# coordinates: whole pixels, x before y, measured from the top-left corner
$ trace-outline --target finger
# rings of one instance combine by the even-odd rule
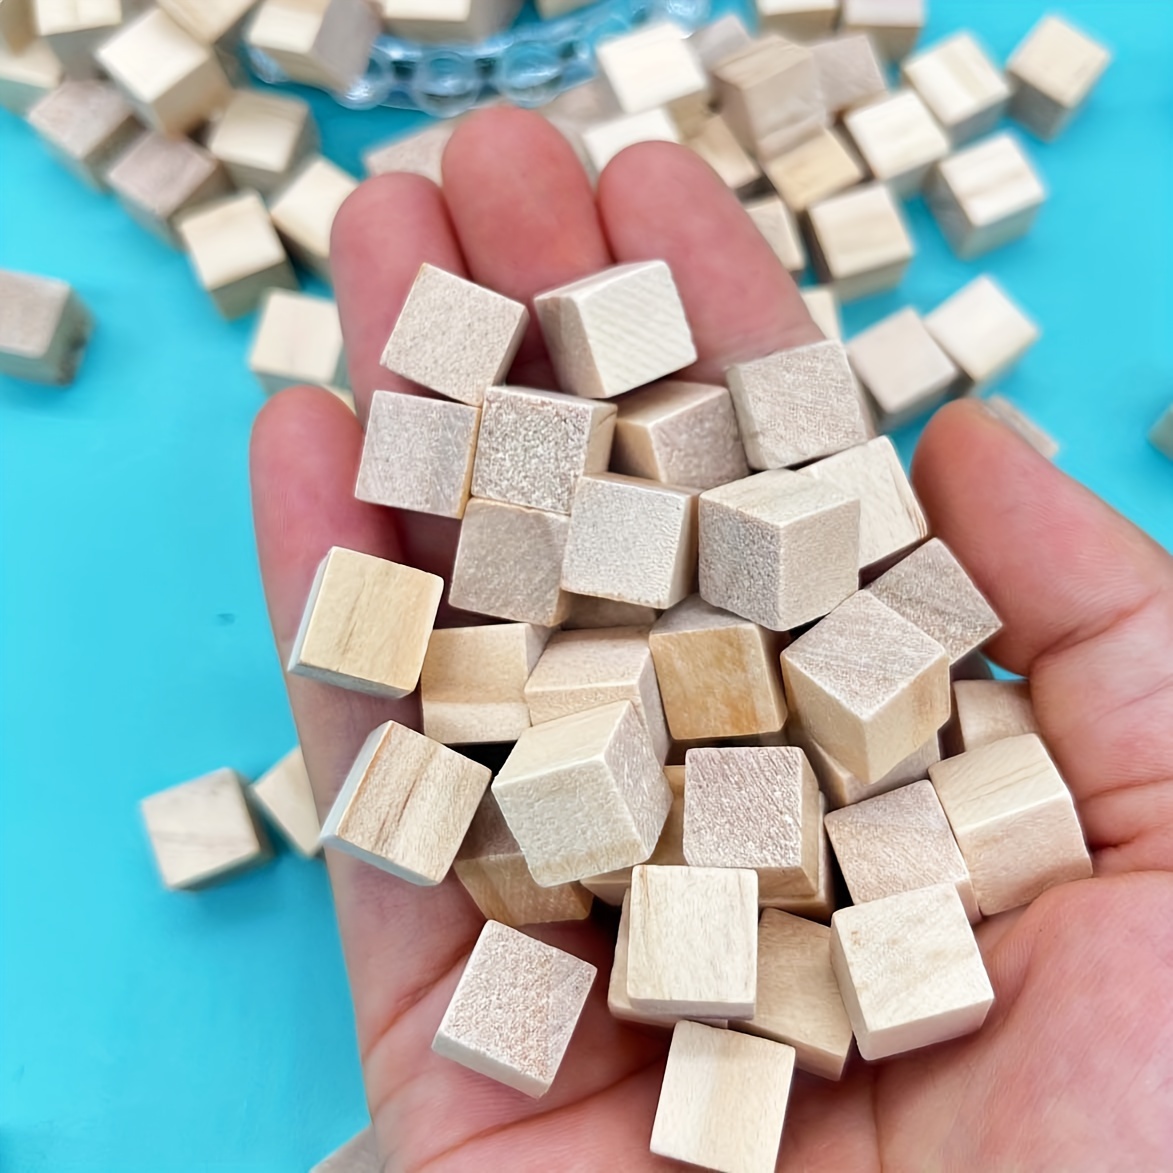
[[[1080,804],[1084,825],[1101,871],[1173,867],[1173,632],[1173,558],[1093,494],[1064,475],[973,401],[949,405],[930,422],[914,461],[914,478],[936,532],[957,554],[1004,620],[1005,630],[991,646],[991,655],[1011,670],[1031,677],[1032,695],[1044,736]]]

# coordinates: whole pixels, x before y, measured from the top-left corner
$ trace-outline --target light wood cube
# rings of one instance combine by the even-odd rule
[[[706,601],[774,631],[785,631],[824,616],[857,589],[860,503],[837,488],[786,470],[773,470],[704,493],[699,504],[699,592]]]
[[[31,0],[37,34],[44,39],[69,77],[83,79],[93,78],[97,72],[93,51],[122,25],[132,7],[117,0]]]
[[[898,62],[912,52],[922,32],[927,19],[927,0],[842,0],[841,26],[845,31],[866,33],[870,35],[883,56],[890,62]]]
[[[765,900],[759,899],[759,907],[776,909],[809,920],[828,923],[838,904],[836,870],[828,838],[822,823],[829,807],[826,796],[820,793],[818,804],[819,845],[816,890],[812,896],[788,896]]]
[[[1007,72],[1015,88],[1011,106],[1012,116],[1041,138],[1050,142],[1059,136],[1085,101],[1111,60],[1111,52],[1060,17],[1049,14],[1041,20],[1012,54],[1007,65]]]
[[[378,1152],[373,1128],[369,1126],[310,1169],[310,1173],[379,1173],[382,1160]]]
[[[63,73],[61,64],[45,41],[37,39],[20,51],[13,51],[0,44],[0,107],[23,117],[41,99],[61,84]]]
[[[352,550],[334,546],[320,564],[308,598],[287,668],[289,672],[341,687],[391,698],[403,697],[416,689],[444,583],[435,575]]]
[[[158,7],[191,36],[204,44],[231,50],[238,39],[246,17],[256,4],[256,0],[158,0]]]
[[[251,786],[249,793],[251,798],[288,843],[303,857],[312,858],[320,853],[319,837],[321,826],[311,785],[300,747],[295,747]]]
[[[1092,865],[1071,794],[1036,733],[1002,739],[931,766],[930,777],[969,869],[981,913],[988,917],[1026,904],[1052,886],[1092,876]]]
[[[807,310],[815,324],[828,340],[842,340],[843,330],[840,314],[839,302],[834,290],[828,287],[819,286],[803,288],[799,291]]]
[[[84,80],[67,80],[34,104],[28,111],[28,121],[57,159],[95,191],[106,189],[105,173],[109,163],[137,137],[141,129],[130,106],[113,86],[105,82]]]
[[[949,153],[951,143],[918,94],[912,90],[903,90],[893,94],[884,96],[848,112],[844,117],[844,124],[875,179],[885,182],[893,192],[907,198],[920,190],[930,169]]]
[[[1173,404],[1162,415],[1149,431],[1149,441],[1160,452],[1173,459]]]
[[[590,596],[571,595],[569,611],[561,626],[565,630],[609,628],[618,627],[650,627],[660,615],[658,609]]]
[[[746,152],[721,115],[713,114],[703,118],[686,140],[685,145],[707,162],[729,189],[743,197],[752,195],[761,187],[763,179],[762,172],[756,161]]]
[[[0,374],[14,378],[63,387],[74,380],[94,324],[90,313],[71,287],[64,281],[0,269]]]
[[[363,153],[362,158],[367,176],[373,176],[394,172],[404,172],[421,175],[438,185],[442,184],[442,158],[448,142],[460,121],[453,118],[419,131],[370,148]]]
[[[882,61],[878,58],[872,38],[866,34],[841,33],[836,37],[816,42],[811,46],[819,79],[824,104],[830,116],[839,115],[857,105],[878,97],[887,91],[888,86]]]
[[[345,355],[337,305],[332,300],[275,289],[264,297],[248,361],[249,367],[267,393],[272,394],[292,385],[307,383],[330,388],[345,387],[347,380]]]
[[[783,154],[765,162],[764,169],[767,177],[789,209],[796,214],[803,213],[812,205],[858,184],[865,176],[865,171],[854,153],[847,148],[839,134],[826,128],[819,128],[813,135]]]
[[[282,189],[274,195],[270,205],[272,221],[293,257],[325,281],[331,281],[330,254],[331,232],[336,215],[347,198],[358,186],[358,181],[321,155],[309,157]]]
[[[874,783],[867,783],[859,778],[802,730],[800,723],[793,721],[787,726],[787,733],[794,744],[800,746],[806,753],[819,781],[820,788],[831,809],[839,809],[927,778],[929,766],[941,760],[940,738],[935,734]]]
[[[742,18],[734,12],[727,12],[695,31],[689,39],[707,71],[711,71],[721,61],[748,46],[753,41]]]
[[[27,49],[36,37],[36,30],[30,0],[0,0],[0,48],[11,53],[19,53]]]
[[[247,90],[236,90],[219,118],[214,122],[207,139],[208,150],[223,162],[234,182],[242,188],[252,188],[265,195],[271,194],[286,181],[299,161],[317,146],[317,129],[308,104],[294,97]]]
[[[403,39],[428,42],[476,42],[495,35],[508,27],[518,14],[523,0],[376,0],[376,7],[380,8],[386,28],[392,35]]]
[[[265,860],[270,854],[268,843],[251,812],[241,776],[232,769],[221,769],[142,799],[140,810],[163,884],[170,890],[199,888]]]
[[[745,210],[766,239],[775,255],[786,270],[797,277],[807,266],[807,255],[793,214],[779,196],[767,196],[745,203]]]
[[[539,15],[545,19],[550,19],[562,16],[585,6],[593,0],[535,0],[535,6]]]
[[[650,857],[660,837],[672,797],[642,718],[630,701],[619,701],[525,729],[493,783],[493,793],[510,828],[522,848],[534,879],[541,886],[555,886],[635,864]]]
[[[983,47],[971,33],[961,32],[945,39],[909,58],[902,66],[902,77],[917,93],[956,146],[993,131],[1007,106],[1011,91],[1004,74],[993,62]]]
[[[876,1060],[966,1035],[981,1028],[995,997],[964,908],[953,883],[945,883],[838,910],[831,921],[831,961],[862,1058]]]
[[[379,31],[378,17],[367,0],[263,0],[245,33],[245,41],[250,47],[266,54],[294,81],[345,91],[364,75],[369,65],[371,48]]]
[[[841,0],[755,0],[760,27],[796,41],[809,41],[832,32],[838,21]]]
[[[681,138],[678,128],[666,110],[657,108],[637,114],[624,115],[599,122],[582,129],[580,138],[582,148],[590,168],[597,177],[612,159],[628,147],[644,142],[661,141],[679,143]]]
[[[986,409],[998,418],[1000,422],[1013,431],[1022,439],[1048,460],[1054,460],[1060,450],[1060,444],[1024,412],[1002,395],[991,395],[984,401]]]
[[[953,685],[957,740],[957,753],[968,751],[1011,737],[1040,732],[1032,702],[1029,681],[983,680],[956,680]]]

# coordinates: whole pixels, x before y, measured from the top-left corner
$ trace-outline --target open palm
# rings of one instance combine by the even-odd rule
[[[782,1146],[782,1169],[1168,1169],[1173,1158],[1173,560],[1099,501],[1061,475],[971,402],[939,412],[922,441],[914,474],[935,531],[952,546],[1007,622],[991,652],[1009,669],[1030,674],[1041,730],[1075,794],[1096,863],[1096,878],[1049,891],[1028,909],[992,918],[977,930],[998,1001],[980,1034],[874,1067],[855,1060],[841,1085],[798,1076]],[[420,263],[427,261],[520,300],[616,263],[663,257],[676,277],[701,357],[688,376],[718,382],[727,364],[819,338],[791,281],[735,200],[696,156],[666,143],[626,150],[605,172],[595,193],[565,139],[536,115],[502,108],[472,117],[453,137],[444,162],[444,191],[416,175],[389,175],[365,183],[344,206],[334,228],[333,267],[360,421],[376,388],[412,390],[377,361]],[[389,1170],[634,1170],[667,1166],[647,1149],[668,1039],[616,1024],[605,1009],[611,940],[594,922],[540,928],[535,934],[599,965],[600,976],[552,1092],[537,1102],[431,1054],[431,1040],[483,920],[456,880],[420,890],[346,856],[331,854],[330,871],[353,994],[372,1119]],[[287,657],[316,566],[330,545],[346,546],[448,575],[458,523],[367,506],[352,497],[362,438],[361,424],[326,392],[297,388],[275,397],[257,419],[252,455],[257,537],[273,627],[282,657]],[[327,809],[366,733],[388,718],[417,723],[415,699],[389,703],[290,677],[288,687],[319,806]],[[514,384],[554,387],[538,333],[532,327],[510,376]]]

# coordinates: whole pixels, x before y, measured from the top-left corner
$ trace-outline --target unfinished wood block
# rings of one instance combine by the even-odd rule
[[[173,890],[201,887],[267,859],[270,848],[248,805],[242,777],[232,769],[220,769],[142,799],[140,809],[161,878],[166,887]]]
[[[131,8],[120,0],[32,0],[36,31],[47,43],[70,78],[89,79],[97,74],[93,52],[123,23]]]
[[[649,858],[659,839],[672,798],[643,719],[629,701],[618,701],[525,729],[493,784],[493,793],[510,828],[522,848],[534,880],[542,886],[553,886],[629,866]]]
[[[787,713],[777,661],[779,640],[760,626],[707,603],[695,594],[665,612],[653,628],[649,638],[668,726],[675,740],[739,737],[779,731],[786,722]]]
[[[949,718],[951,709],[948,658],[943,648],[914,624],[866,592],[858,592],[834,610],[825,620],[793,642],[781,655],[787,697],[807,733],[864,782],[874,783],[933,736]]]
[[[294,81],[345,91],[367,71],[372,46],[379,31],[378,17],[367,0],[263,0],[244,35],[249,46],[266,54]]]
[[[570,609],[561,626],[565,630],[623,627],[649,627],[656,622],[661,612],[654,608],[590,596],[570,595]]]
[[[581,131],[581,144],[589,164],[597,177],[611,160],[626,148],[643,142],[660,141],[679,143],[681,139],[678,128],[669,113],[661,107],[636,114],[626,115],[596,123]]]
[[[289,672],[346,688],[394,699],[415,691],[444,583],[435,575],[345,548],[333,547],[318,567],[288,664]]]
[[[508,27],[516,17],[522,5],[522,0],[377,0],[387,30],[394,36],[405,39],[428,42],[476,42],[497,34]]]
[[[332,279],[330,265],[330,242],[333,223],[338,211],[347,198],[358,186],[358,181],[321,155],[310,157],[271,201],[270,212],[274,224],[292,256],[302,264],[328,282]]]
[[[839,0],[756,0],[756,7],[761,28],[797,41],[809,41],[830,33],[838,22],[840,5]]]
[[[845,31],[869,34],[884,57],[891,62],[898,62],[912,52],[923,30],[927,17],[927,0],[842,0],[841,26]]]
[[[807,256],[793,213],[779,196],[768,196],[745,203],[745,210],[758,228],[783,266],[793,275],[798,275],[806,268]]]
[[[607,471],[617,414],[615,405],[558,393],[517,387],[493,387],[485,393],[471,489],[475,497],[569,514],[578,477]]]
[[[570,519],[565,515],[472,498],[466,507],[451,582],[449,601],[454,607],[488,616],[547,626],[557,626],[569,612],[570,598],[560,585]]]
[[[381,357],[381,364],[394,373],[459,402],[479,406],[488,388],[502,381],[520,345],[530,316],[524,305],[426,263],[416,277]]]
[[[30,0],[0,0],[0,49],[4,49],[12,53],[21,53],[35,40],[36,32]]]
[[[955,146],[962,144],[992,131],[1006,109],[1011,92],[1005,76],[970,32],[961,32],[943,40],[909,58],[902,66],[902,77],[918,94]]]
[[[620,399],[610,464],[613,471],[662,483],[705,490],[747,476],[748,469],[730,394],[724,386],[669,380],[634,391]]]
[[[732,365],[726,373],[750,468],[765,470],[789,467],[866,442],[874,432],[842,342],[827,340],[779,352],[757,360]]]
[[[455,874],[487,920],[515,927],[527,925],[585,919],[590,913],[593,895],[577,882],[542,888],[533,879],[519,845],[509,829],[491,792],[486,792],[453,864]]]
[[[1037,734],[1026,734],[990,743],[930,767],[930,777],[969,869],[980,911],[987,917],[1029,903],[1049,887],[1092,876],[1092,866],[1071,794]]]
[[[1161,416],[1149,431],[1149,441],[1157,450],[1173,459],[1173,404]]]
[[[986,409],[1048,460],[1054,460],[1060,450],[1060,445],[1050,434],[1045,431],[1019,408],[1002,395],[992,395],[984,401]]]
[[[404,172],[422,175],[438,185],[442,183],[442,158],[448,142],[459,123],[459,119],[450,119],[418,132],[377,145],[364,152],[362,158],[366,174],[372,176],[394,172]]]
[[[862,572],[882,564],[923,541],[929,534],[928,523],[891,441],[885,436],[810,464],[801,470],[803,474],[836,486],[850,496],[858,497],[860,501],[859,567]]]
[[[784,470],[774,470],[705,492],[699,503],[699,592],[706,601],[774,631],[785,631],[823,616],[855,591],[857,583],[860,502],[833,486]]]
[[[929,766],[941,760],[939,739],[936,733],[873,784],[861,780],[831,754],[806,734],[797,722],[791,722],[787,729],[792,741],[806,752],[829,807],[836,810],[927,778]]]
[[[796,214],[805,212],[811,205],[856,185],[865,177],[865,171],[856,156],[847,148],[839,134],[826,128],[820,128],[808,138],[788,151],[763,163],[766,176],[791,211]]]
[[[831,962],[862,1058],[877,1060],[972,1033],[982,1027],[995,996],[956,886],[944,883],[837,910],[831,921]]]
[[[972,390],[988,386],[1013,366],[1040,337],[1039,328],[1006,294],[990,277],[983,275],[968,284],[925,317],[925,324],[931,335],[962,372]]]
[[[853,141],[875,178],[886,183],[895,194],[908,198],[921,188],[930,169],[947,155],[950,149],[949,140],[917,93],[912,90],[903,90],[891,95],[886,95],[848,112],[844,117],[844,123]]]
[[[633,868],[630,901],[631,916],[628,961],[628,996],[635,1010],[692,1017],[721,1018],[748,1018],[754,1013],[756,985],[758,884],[756,873],[751,869],[651,866]]]
[[[37,39],[20,51],[13,51],[0,44],[0,107],[24,117],[34,104],[61,84],[63,73],[61,64],[45,41]]]
[[[19,379],[54,385],[67,385],[74,380],[94,323],[89,312],[68,283],[50,278],[0,269],[0,374]]]
[[[34,104],[28,111],[28,121],[54,155],[71,171],[96,191],[106,190],[105,173],[108,164],[141,132],[133,111],[114,86],[104,82],[83,80],[67,80]]]
[[[689,39],[706,70],[710,71],[722,60],[745,48],[753,41],[742,18],[734,12],[728,12],[696,30]]]
[[[382,1161],[377,1149],[373,1128],[368,1127],[318,1163],[311,1169],[309,1173],[380,1173]]]
[[[835,116],[861,103],[878,97],[888,89],[883,63],[878,57],[871,37],[866,34],[852,34],[848,33],[816,42],[811,46],[819,79],[824,104],[829,114]]]
[[[819,826],[818,839],[819,846],[816,888],[814,894],[807,896],[797,896],[793,895],[768,899],[758,899],[761,908],[773,908],[796,916],[826,924],[837,907],[836,871],[828,838],[822,823],[829,807],[826,796],[820,793],[818,797],[818,810],[817,817]]]
[[[347,381],[346,364],[341,327],[336,303],[327,299],[275,289],[265,295],[248,361],[249,367],[267,393],[273,394],[289,386],[306,383],[332,388],[345,387]],[[370,443],[371,426],[368,421],[367,443]]]
[[[842,340],[843,332],[838,299],[832,288],[819,286],[801,289],[800,293],[808,312],[815,324],[822,332],[825,338],[832,340]]]
[[[320,853],[319,837],[321,826],[312,789],[300,747],[296,747],[263,774],[250,788],[249,795],[287,842],[303,857],[312,858]]]
[[[1085,101],[1111,60],[1111,52],[1060,17],[1048,14],[1032,30],[1011,56],[1007,64],[1007,72],[1014,86],[1011,115],[1042,139],[1052,141],[1059,136]]]
[[[256,0],[158,0],[158,7],[191,36],[204,44],[230,50],[234,48],[246,17],[256,4]]]
[[[265,195],[271,194],[285,182],[299,161],[317,146],[317,128],[307,103],[292,96],[264,93],[253,90],[236,90],[213,125],[207,139],[208,150],[223,163],[235,183],[242,188],[252,188]]]
[[[830,283],[841,300],[852,300],[892,288],[899,284],[916,250],[894,196],[884,184],[874,183],[850,190],[813,205],[809,210],[813,261],[823,281]]]
[[[702,118],[684,144],[709,164],[726,186],[740,196],[752,195],[762,184],[762,172],[756,161],[747,153],[722,117],[718,113]]]
[[[947,546],[934,537],[868,586],[868,592],[913,624],[944,648],[952,663],[957,663],[997,634],[1002,625],[994,611]]]
[[[481,932],[432,1043],[433,1052],[537,1099],[546,1093],[554,1081],[597,973],[595,966],[507,926],[489,920]]]
[[[535,6],[540,16],[544,19],[556,18],[586,6],[592,0],[535,0]]]

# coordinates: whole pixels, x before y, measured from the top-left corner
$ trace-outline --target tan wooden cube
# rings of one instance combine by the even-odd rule
[[[0,269],[0,375],[61,387],[74,381],[93,327],[91,314],[68,283],[50,278]]]
[[[681,138],[678,128],[666,110],[657,108],[645,112],[606,119],[584,128],[579,136],[583,153],[590,170],[598,177],[612,159],[628,147],[644,142],[661,141],[679,143]]]
[[[1087,98],[1111,60],[1111,52],[1061,17],[1047,14],[1034,28],[1012,54],[1007,64],[1007,72],[1014,86],[1011,115],[1042,139],[1052,141],[1059,136]]]
[[[30,0],[0,0],[0,48],[13,53],[19,53],[26,49],[35,39],[36,31],[32,7]]]
[[[1049,887],[1092,876],[1092,864],[1071,795],[1037,733],[1002,739],[931,766],[929,774],[970,872],[981,914],[991,916],[1029,903]]]
[[[888,89],[883,63],[878,57],[872,38],[864,33],[841,33],[835,37],[815,42],[811,47],[820,83],[823,101],[829,115],[839,115],[857,105],[878,97]]]
[[[63,77],[62,66],[45,41],[38,39],[17,52],[0,45],[0,107],[23,117],[38,101],[60,85]]]
[[[499,33],[510,25],[518,13],[523,0],[376,0],[376,7],[380,9],[387,30],[396,37],[425,42],[476,42]]]
[[[867,783],[856,776],[831,754],[806,734],[798,722],[791,722],[786,729],[793,743],[800,746],[806,753],[830,808],[836,810],[891,791],[917,781],[927,779],[929,767],[942,759],[939,737],[935,734],[875,782]]]
[[[838,23],[840,0],[755,0],[760,27],[793,40],[808,41],[830,33]]]
[[[481,932],[432,1043],[433,1052],[537,1099],[546,1093],[554,1081],[597,973],[595,966],[507,926],[489,920]]]
[[[93,51],[122,25],[132,8],[121,0],[87,0],[83,4],[77,0],[31,0],[37,35],[45,41],[63,67],[67,76],[80,79],[93,78],[97,72]]]
[[[593,629],[619,627],[650,627],[660,615],[660,611],[653,608],[590,596],[570,595],[569,611],[561,625],[564,630]]]
[[[984,401],[986,409],[1048,460],[1054,460],[1060,450],[1060,445],[1051,435],[1044,430],[1020,408],[1001,395],[991,395]]]
[[[958,740],[957,753],[973,750],[1006,738],[1041,732],[1031,699],[1029,681],[983,680],[956,680],[953,685],[955,714]]]
[[[556,18],[567,14],[585,6],[592,0],[535,0],[535,6],[540,16],[546,19]]]
[[[141,129],[130,106],[113,86],[105,82],[85,80],[67,80],[33,104],[27,113],[28,121],[58,160],[90,187],[99,191],[106,189],[105,172],[110,162],[136,138]]]
[[[263,0],[244,34],[247,45],[267,55],[294,81],[345,92],[367,71],[372,46],[379,30],[378,17],[367,0]]]
[[[863,1059],[877,1060],[972,1033],[982,1027],[995,996],[956,886],[944,883],[837,910],[831,921],[831,962]]]
[[[763,900],[759,898],[759,907],[771,908],[813,921],[828,923],[837,906],[836,870],[830,845],[823,823],[828,808],[827,797],[820,793],[818,802],[819,846],[816,890],[812,896],[789,896]]]
[[[650,856],[659,840],[672,797],[642,718],[630,701],[619,701],[525,729],[493,783],[493,793],[510,828],[522,848],[531,873],[540,886],[554,886],[636,864]]]
[[[855,154],[847,146],[838,132],[820,127],[814,134],[786,152],[763,163],[765,174],[788,208],[799,215],[818,202],[854,186],[864,179],[865,171]]]
[[[442,158],[448,142],[459,123],[459,119],[449,119],[418,132],[376,145],[363,153],[362,158],[367,176],[396,172],[404,172],[421,175],[439,185],[442,181]]]
[[[753,196],[763,184],[763,175],[760,167],[741,145],[723,118],[718,113],[703,117],[685,141],[685,145],[708,163],[726,185],[741,197]]]
[[[842,0],[841,27],[847,32],[861,32],[869,34],[884,57],[891,62],[898,62],[912,52],[923,30],[927,17],[927,0]]]
[[[204,44],[230,50],[235,47],[246,17],[256,4],[256,0],[158,0],[158,7],[191,36]]]
[[[883,96],[846,113],[843,122],[875,179],[885,182],[893,192],[907,198],[920,190],[931,168],[949,153],[950,141],[918,94],[912,90],[903,90]]]
[[[273,196],[270,206],[272,220],[292,256],[303,265],[327,282],[331,281],[330,254],[331,232],[335,218],[341,206],[358,185],[358,180],[319,154],[306,160],[283,188]]]
[[[769,244],[776,257],[792,275],[800,275],[807,266],[807,254],[794,215],[781,198],[775,195],[762,197],[748,202],[744,205],[746,211]]]
[[[270,853],[268,842],[249,808],[241,776],[232,769],[220,769],[144,798],[139,806],[161,879],[170,890],[199,888],[263,861]]]
[[[711,71],[721,61],[748,46],[752,39],[742,18],[734,12],[727,12],[699,28],[692,34],[691,41],[706,70]]]
[[[813,321],[828,340],[842,340],[843,330],[840,314],[839,302],[834,290],[828,287],[818,286],[801,289],[800,294]]]
[[[273,288],[264,298],[248,361],[249,368],[267,393],[273,394],[289,386],[306,383],[332,388],[346,387],[346,360],[337,306],[332,300]]]
[[[854,591],[857,585],[860,503],[835,487],[787,470],[773,470],[702,493],[699,508],[699,593],[708,602],[777,632],[792,629],[828,613]]]
[[[208,150],[223,163],[235,183],[242,188],[252,188],[266,195],[273,193],[287,180],[300,160],[318,145],[317,127],[307,103],[291,96],[266,93],[250,90],[236,90],[211,128],[207,140]]]
[[[949,660],[943,648],[914,624],[867,592],[858,592],[782,652],[782,667],[788,700],[806,732],[864,782],[876,782],[935,734],[950,716]]]
[[[902,78],[917,93],[955,146],[992,132],[1006,109],[1011,91],[1004,74],[993,62],[979,41],[969,32],[961,32],[948,37],[907,59],[902,66]]]
[[[317,856],[321,850],[319,840],[321,826],[312,789],[300,747],[295,747],[268,770],[249,788],[249,796],[288,843],[302,856],[309,858]]]
[[[874,183],[852,189],[813,205],[809,210],[813,261],[821,279],[830,284],[841,300],[852,300],[892,288],[899,284],[915,253],[915,247],[895,198],[885,185]]]
[[[310,1173],[378,1173],[382,1162],[372,1127],[367,1127],[339,1148],[311,1168]]]
[[[287,668],[289,672],[341,687],[394,699],[415,691],[444,585],[435,575],[341,547],[333,547],[322,561],[313,582]]]

